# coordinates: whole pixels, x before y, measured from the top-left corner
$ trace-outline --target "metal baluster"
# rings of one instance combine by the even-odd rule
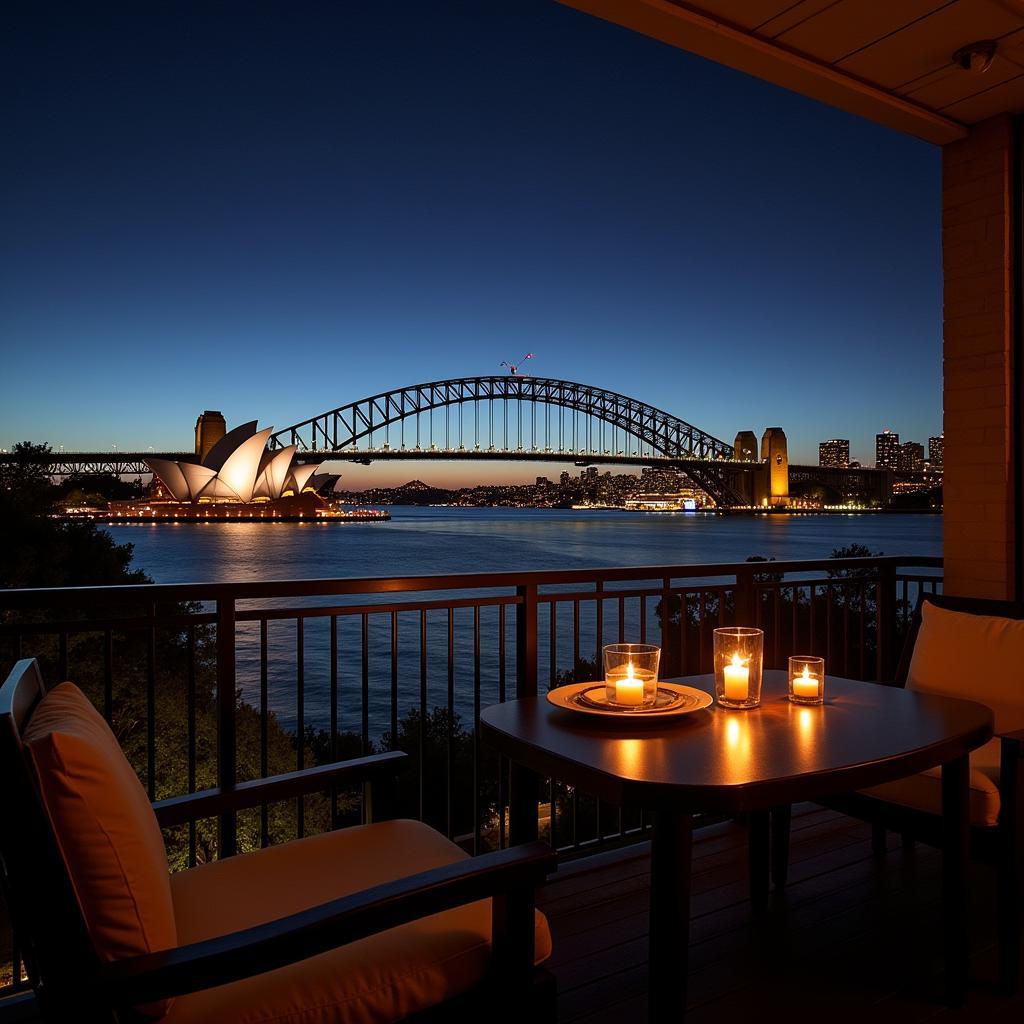
[[[580,660],[580,602],[578,599],[573,601],[573,664],[572,668],[574,681],[576,681],[576,670]]]
[[[268,681],[268,619],[260,618],[260,765],[261,777],[266,777],[269,773],[268,758],[269,730]],[[269,846],[269,814],[267,804],[261,804],[261,847]]]
[[[398,656],[399,624],[397,612],[391,612],[390,680],[390,710],[391,744],[393,749],[398,735]]]
[[[809,652],[815,655],[818,649],[815,627],[815,616],[816,594],[817,588],[815,584],[811,583],[809,589]]]
[[[195,626],[189,626],[187,633],[188,640],[187,711],[187,784],[189,793],[194,793],[196,788],[197,747],[196,726],[196,633]],[[196,822],[191,818],[188,824],[188,863],[190,867],[196,865],[197,839]]]
[[[156,751],[155,746],[156,724],[155,716],[156,700],[156,685],[155,681],[156,671],[156,633],[155,626],[151,625],[148,631],[147,659],[147,791],[151,802],[156,798]],[[156,605],[149,605],[151,620],[155,621],[156,613]]]
[[[826,617],[826,672],[831,664],[832,659],[833,607],[833,594],[834,588],[832,583],[828,583],[825,588],[826,592],[826,603],[825,607]]]
[[[420,821],[424,820],[425,811],[426,739],[427,699],[427,613],[424,608],[420,613],[420,682],[419,705],[418,768],[418,811]]]
[[[235,603],[233,598],[217,598],[216,656],[217,660],[217,722],[218,744],[217,781],[219,789],[232,789],[236,784],[236,694]],[[234,811],[225,811],[218,818],[218,849],[220,857],[233,856],[237,851],[237,838],[236,817]]]
[[[706,593],[702,588],[698,594],[698,653],[699,665],[698,672],[704,672],[706,663],[705,621],[706,615]]]
[[[454,610],[450,607],[447,612],[447,706],[446,751],[447,818],[447,835],[450,840],[453,836],[453,730],[454,708]]]
[[[679,674],[685,676],[688,670],[687,654],[688,648],[687,628],[688,622],[689,600],[690,594],[688,590],[681,589],[679,593],[680,608],[679,629]]]
[[[505,702],[506,696],[506,605],[499,605],[498,609],[499,623],[499,681],[499,702]]]
[[[850,616],[850,588],[849,583],[844,583],[842,588],[843,596],[843,667],[844,675],[849,675]]]
[[[305,767],[305,732],[304,709],[304,619],[301,615],[296,618],[296,710],[297,725],[296,729],[297,767],[301,772]],[[300,795],[296,800],[296,814],[297,834],[300,839],[304,836],[304,798]]]
[[[861,582],[858,587],[858,622],[859,674],[858,678],[866,679],[865,653],[866,641],[866,584]]]
[[[780,661],[781,615],[781,584],[776,584],[771,587],[772,603],[772,643],[773,657],[772,668],[778,668]]]
[[[473,797],[472,801],[473,817],[473,846],[474,854],[481,852],[481,823],[479,793],[480,789],[480,742],[479,738],[481,705],[481,650],[480,605],[473,605],[473,614],[474,701],[472,742],[473,750]]]
[[[368,629],[368,613],[363,612],[361,616],[361,751],[364,756],[370,753],[369,724],[369,715],[368,711],[369,697],[369,652]]]
[[[507,777],[508,765],[503,754],[498,758],[498,802],[499,824],[499,849],[506,848],[507,811],[508,797],[508,781]],[[498,700],[503,703],[506,699],[506,622],[505,605],[498,605]]]
[[[647,643],[647,599],[645,595],[639,597],[639,621],[640,643]]]
[[[555,688],[557,677],[557,602],[553,597],[549,606],[549,688]]]
[[[330,632],[329,636],[330,652],[330,756],[332,762],[337,762],[339,756],[338,741],[338,618],[333,614],[330,618]],[[338,788],[336,783],[331,785],[331,829],[336,828],[338,820]]]

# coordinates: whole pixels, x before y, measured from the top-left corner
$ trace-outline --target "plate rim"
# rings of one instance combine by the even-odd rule
[[[564,699],[554,699],[554,695],[563,694],[567,698],[572,694],[593,686],[600,685],[600,680],[592,680],[581,683],[570,683],[547,691],[546,698],[553,707],[578,713],[632,721],[671,717],[692,713],[705,709],[713,704],[714,699],[707,691],[700,688],[663,680],[658,681],[658,686],[701,696],[697,706],[688,706],[644,712],[624,712],[584,707]]]

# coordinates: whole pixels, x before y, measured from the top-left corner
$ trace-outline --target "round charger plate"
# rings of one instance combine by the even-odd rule
[[[606,717],[629,718],[662,718],[698,711],[711,705],[714,699],[704,690],[672,683],[658,682],[658,696],[655,704],[644,708],[629,709],[616,707],[608,702],[604,682],[573,683],[547,692],[547,698],[554,706],[578,712]]]

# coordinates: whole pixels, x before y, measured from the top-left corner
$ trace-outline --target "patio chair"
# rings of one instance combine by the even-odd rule
[[[1021,877],[1024,857],[1024,603],[1018,603],[926,594],[918,601],[893,685],[987,703],[994,713],[996,737],[970,754],[969,800],[972,856],[997,868],[997,919],[1000,983],[1008,993],[1016,990],[1019,970],[1024,896]],[[941,768],[931,770],[822,803],[873,824],[873,851],[883,856],[887,848],[886,834],[889,830],[901,833],[905,849],[917,841],[941,847]],[[788,808],[773,816],[773,875],[776,885],[784,884],[788,851]]]
[[[406,755],[389,752],[151,804],[107,724],[80,690],[69,682],[47,689],[35,660],[19,660],[0,691],[0,754],[7,808],[0,843],[3,889],[44,1021],[121,1022],[161,1019],[167,1024],[226,1024],[261,1021],[289,1024],[448,1020],[530,1014],[533,1019],[554,1019],[554,984],[539,965],[551,952],[547,922],[534,907],[534,888],[555,868],[555,856],[546,844],[532,843],[473,858],[420,821],[382,821],[318,835],[169,874],[161,828],[355,782],[380,786],[391,782]]]

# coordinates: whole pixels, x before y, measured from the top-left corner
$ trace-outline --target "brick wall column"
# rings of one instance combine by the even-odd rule
[[[944,546],[946,591],[954,594],[1004,599],[1015,597],[1017,497],[1014,445],[1016,426],[1014,373],[1018,371],[1013,323],[1015,279],[1013,268],[1014,167],[1014,124],[1009,117],[997,117],[973,127],[968,137],[943,148],[944,377],[945,470],[944,475]]]

